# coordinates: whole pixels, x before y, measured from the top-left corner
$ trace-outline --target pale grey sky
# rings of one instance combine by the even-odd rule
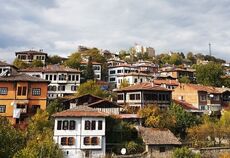
[[[63,56],[67,56],[76,50],[78,45],[82,45],[110,50],[114,52],[118,51],[122,49],[127,49],[137,43],[147,46],[151,46],[155,48],[157,53],[172,51],[178,51],[186,53],[190,51],[208,54],[208,43],[212,42],[212,53],[217,57],[230,61],[230,0],[192,0],[188,1],[182,0],[0,0],[0,60],[12,61],[14,58],[14,52],[31,49],[42,49],[46,52],[53,55],[55,54]]]

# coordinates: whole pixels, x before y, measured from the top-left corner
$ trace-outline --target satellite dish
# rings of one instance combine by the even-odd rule
[[[122,148],[121,150],[121,154],[124,155],[126,154],[126,148]]]

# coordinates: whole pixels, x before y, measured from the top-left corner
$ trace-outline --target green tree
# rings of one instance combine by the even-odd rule
[[[14,154],[19,150],[25,146],[25,136],[22,132],[15,129],[10,123],[7,119],[6,117],[1,117],[0,115],[0,157],[3,158],[9,158],[13,157]]]
[[[47,64],[52,64],[50,65],[58,64],[62,64],[63,60],[62,57],[61,57],[57,55],[52,55],[54,56],[48,56],[47,60]]]
[[[44,64],[43,63],[41,60],[33,60],[31,64],[31,67],[43,67]]]
[[[182,58],[180,54],[178,53],[173,53],[170,58],[169,60],[169,64],[180,65],[182,64]]]
[[[13,65],[20,69],[24,69],[29,67],[29,64],[28,64],[21,60],[17,58],[13,61]]]
[[[64,108],[61,104],[61,99],[57,99],[59,98],[55,99],[49,102],[46,110],[48,112],[49,116],[50,116],[55,113],[58,112],[63,111],[61,110],[65,110],[62,108]]]
[[[81,59],[81,54],[77,52],[73,53],[72,53],[65,62],[64,65],[65,65],[71,68],[80,69],[82,58]]]
[[[94,80],[94,72],[92,62],[92,57],[90,56],[89,55],[88,62],[85,72],[85,76],[84,74],[85,78],[86,82],[88,80]]]
[[[187,59],[191,61],[193,63],[191,64],[196,64],[196,59],[192,52],[188,52],[187,57]]]
[[[202,121],[199,118],[192,114],[187,112],[180,106],[174,103],[170,106],[170,108],[169,110],[171,115],[172,115],[175,120],[175,125],[173,129],[172,130],[175,134],[179,134],[180,136],[180,138],[185,139],[185,138],[187,134],[187,129],[200,123]]]
[[[191,81],[188,76],[183,76],[179,78],[179,82],[182,83],[191,83]]]
[[[75,95],[79,96],[87,94],[91,94],[99,97],[106,98],[110,96],[109,92],[105,90],[102,90],[100,86],[96,84],[96,81],[90,80],[88,80],[88,81],[82,84],[78,87],[77,94]]]
[[[181,147],[183,148],[176,148],[173,153],[173,158],[201,158],[200,154],[191,153],[193,152],[186,147]]]
[[[208,64],[204,65],[200,65],[196,66],[196,75],[197,83],[202,84],[208,86],[221,86],[222,84],[221,80],[221,76],[224,74],[221,65],[213,62],[209,62]]]

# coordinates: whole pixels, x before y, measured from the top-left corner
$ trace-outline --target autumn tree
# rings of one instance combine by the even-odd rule
[[[121,83],[119,88],[124,88],[129,86],[130,85],[128,81],[129,80],[123,79]]]
[[[28,66],[30,65],[25,62],[17,58],[13,61],[13,65],[20,69],[24,69],[30,67]]]
[[[224,74],[221,65],[213,62],[209,62],[208,64],[204,65],[198,65],[196,68],[196,75],[197,83],[208,86],[221,86],[222,84],[221,80],[221,76]]]
[[[200,154],[196,154],[194,153],[186,147],[181,147],[183,148],[176,148],[173,153],[173,158],[201,158]]]
[[[40,60],[33,60],[31,64],[30,63],[30,67],[43,67],[44,65],[42,61]]]
[[[0,157],[3,158],[12,158],[15,153],[19,150],[23,148],[25,145],[25,135],[20,131],[15,129],[10,123],[7,119],[6,117],[1,117],[0,115]]]
[[[76,95],[79,96],[87,94],[91,94],[99,97],[106,98],[110,96],[110,93],[108,91],[104,90],[102,90],[100,86],[95,82],[97,81],[89,80],[88,81],[80,85],[78,88]]]
[[[81,59],[81,54],[77,52],[76,53],[72,53],[65,62],[64,65],[65,65],[71,68],[80,69],[82,58]]]

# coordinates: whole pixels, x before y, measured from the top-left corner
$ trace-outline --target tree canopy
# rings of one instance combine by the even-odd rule
[[[224,73],[221,65],[213,62],[209,62],[208,64],[204,65],[197,65],[196,68],[196,75],[197,83],[208,86],[216,86],[220,87],[222,84],[221,77]]]

